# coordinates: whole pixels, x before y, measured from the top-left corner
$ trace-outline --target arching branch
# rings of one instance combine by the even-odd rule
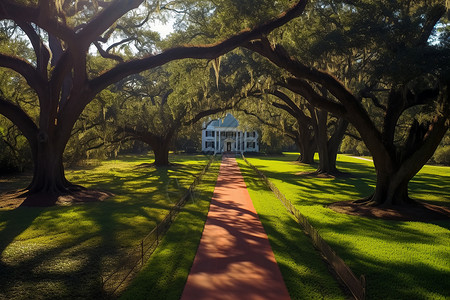
[[[103,58],[107,58],[115,60],[119,62],[123,62],[124,61],[122,57],[121,56],[109,53],[107,49],[106,52],[101,46],[98,41],[93,42],[93,43],[96,47],[100,54]]]
[[[320,108],[324,109],[336,115],[341,117],[345,117],[347,112],[344,106],[341,104],[331,101],[317,93],[309,83],[304,80],[299,79],[295,78],[289,78],[287,81],[286,87],[292,91],[302,96],[313,105]]]
[[[50,53],[49,51],[42,41],[40,37],[29,23],[18,22],[18,24],[28,37],[33,47],[36,56],[37,64],[37,69],[42,77],[46,79],[47,77],[47,69],[50,57]]]
[[[6,55],[0,53],[0,67],[8,68],[15,71],[25,78],[30,87],[34,89],[38,95],[42,94],[45,83],[43,79],[32,65],[25,61],[19,58]]]
[[[287,104],[291,109],[292,113],[288,111],[293,117],[305,124],[309,124],[311,121],[297,105],[293,102],[289,96],[282,92],[278,90],[274,90],[276,91],[270,91],[269,93],[277,97]]]
[[[0,97],[0,113],[13,122],[25,136],[30,144],[31,147],[35,149],[37,146],[36,142],[36,138],[38,133],[38,129],[36,125],[33,121],[21,108],[14,104],[8,101],[1,96]]]
[[[187,58],[206,59],[213,59],[222,55],[238,47],[243,44],[267,34],[273,30],[285,24],[302,13],[308,0],[301,0],[288,10],[274,19],[262,25],[258,26],[251,30],[244,30],[219,43],[200,46],[180,46],[166,50],[157,55],[144,58],[124,63],[117,66],[94,79],[90,83],[91,90],[95,94],[109,85],[120,80],[126,76],[144,71],[164,64],[174,60]]]
[[[0,3],[0,20],[10,19],[18,24],[22,22],[29,23],[33,23],[44,29],[46,31],[68,42],[76,42],[75,34],[71,28],[60,22],[55,18],[50,17],[45,7],[35,6],[27,6],[6,0],[2,0]]]
[[[227,106],[219,108],[214,108],[202,111],[198,113],[192,118],[184,123],[185,126],[194,124],[204,117],[208,116],[221,112],[234,108],[232,104],[228,104]]]
[[[279,109],[281,109],[285,111],[291,115],[292,117],[296,118],[296,114],[294,110],[290,107],[287,105],[275,102],[273,102],[272,105],[273,106]]]
[[[111,26],[121,17],[129,11],[138,7],[144,0],[117,0],[112,2],[109,6],[105,8],[91,21],[83,27],[78,34],[77,40],[78,38],[82,44],[82,48],[88,48],[91,43],[97,40],[100,35],[107,30]]]

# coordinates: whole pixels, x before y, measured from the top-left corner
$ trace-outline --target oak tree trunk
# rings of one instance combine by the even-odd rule
[[[171,139],[169,138],[162,138],[154,145],[152,147],[154,154],[155,158],[154,165],[157,166],[166,166],[170,165],[169,158],[169,150]]]
[[[331,165],[329,158],[328,146],[327,125],[327,121],[328,113],[323,110],[317,110],[317,124],[313,127],[315,127],[317,144],[318,148],[319,160],[319,166],[315,173],[322,174],[329,174],[335,171],[336,167]]]
[[[328,125],[327,127],[328,113],[322,109],[317,112],[317,125],[315,126],[316,132],[319,157],[319,166],[315,173],[322,174],[338,175],[342,173],[336,167],[337,154],[342,141],[346,130],[348,126],[348,121],[341,118],[338,121],[336,128],[330,138],[328,138]]]
[[[41,133],[37,138],[38,140],[34,149],[32,146],[33,170],[33,178],[30,184],[27,188],[27,197],[21,206],[50,206],[55,204],[59,196],[67,193],[76,187],[67,180],[65,176],[63,162],[63,152],[65,147],[62,143],[50,138],[45,134]]]
[[[299,162],[307,164],[313,164],[314,162],[314,157],[316,150],[316,144],[314,139],[315,138],[310,136],[310,134],[303,131],[301,131],[297,136],[296,143],[299,149],[300,154],[297,160]]]
[[[330,138],[327,143],[328,167],[328,173],[336,175],[341,173],[336,166],[337,155],[343,139],[344,135],[349,123],[346,119],[340,118],[334,132]]]
[[[410,181],[420,170],[432,156],[448,129],[445,118],[436,117],[432,123],[419,124],[416,120],[412,125],[406,142],[404,147],[396,150],[395,155],[389,155],[383,156],[377,148],[372,148],[374,164],[377,174],[377,179],[375,191],[372,195],[365,199],[358,201],[373,205],[387,207],[392,206],[409,205],[415,203],[408,195],[408,185]],[[377,147],[382,147],[382,144]]]
[[[373,206],[377,206],[386,207],[394,206],[409,205],[415,203],[408,195],[408,184],[410,180],[406,176],[402,176],[399,174],[387,174],[384,172],[378,172],[376,187],[374,193],[370,196],[364,199],[356,201],[362,203]]]

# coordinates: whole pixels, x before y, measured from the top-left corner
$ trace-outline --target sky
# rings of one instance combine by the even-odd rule
[[[170,20],[164,24],[160,21],[159,20],[155,20],[151,22],[149,22],[149,24],[152,29],[152,30],[156,31],[160,34],[161,38],[164,38],[169,34],[173,32],[173,22],[174,21]]]

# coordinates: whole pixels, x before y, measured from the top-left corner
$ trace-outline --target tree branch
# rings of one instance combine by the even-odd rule
[[[109,85],[129,75],[141,72],[164,64],[170,61],[187,58],[206,59],[213,59],[226,53],[253,39],[258,38],[285,24],[302,13],[308,0],[300,0],[297,4],[276,18],[251,30],[244,30],[219,43],[200,46],[180,46],[166,50],[157,55],[123,63],[108,71],[91,81],[89,85],[94,95]]]
[[[119,62],[123,62],[124,61],[122,57],[114,54],[109,53],[107,49],[106,52],[97,41],[93,42],[93,43],[96,47],[100,54],[103,58],[107,58],[115,60]]]
[[[243,108],[239,108],[238,111],[242,111],[243,112],[247,115],[253,116],[254,117],[262,124],[275,129],[279,131],[283,132],[283,134],[295,141],[296,141],[297,137],[297,135],[294,131],[289,129],[283,128],[285,130],[281,131],[280,129],[280,125],[278,124],[276,124],[270,123],[263,119],[258,115]]]
[[[427,133],[425,135],[424,139],[418,149],[416,149],[410,156],[405,159],[397,173],[401,175],[397,178],[405,179],[402,175],[406,175],[408,179],[412,179],[413,177],[432,156],[445,134],[449,128],[448,123],[447,117],[443,116],[435,118],[429,126]]]
[[[77,33],[77,38],[80,42],[82,48],[87,49],[92,42],[96,41],[101,34],[107,30],[111,26],[121,17],[129,11],[138,7],[144,0],[116,0],[111,2],[109,6],[105,8],[85,26]]]
[[[292,91],[302,96],[309,102],[313,105],[319,108],[324,109],[338,116],[342,117],[346,117],[347,111],[345,107],[341,104],[332,101],[318,94],[312,87],[309,83],[304,80],[299,79],[290,77],[287,81],[286,87]]]
[[[25,136],[33,150],[37,145],[37,139],[38,129],[36,125],[30,117],[18,106],[6,100],[0,96],[0,113],[13,122]]]
[[[50,53],[49,51],[42,41],[40,37],[29,23],[18,22],[18,24],[28,37],[33,47],[36,56],[37,64],[37,69],[41,76],[41,77],[46,79],[48,78],[47,73],[47,69],[50,57]]]
[[[361,97],[371,99],[374,105],[379,108],[386,112],[387,108],[387,107],[381,103],[374,93],[367,88],[364,89],[360,91],[360,95]]]
[[[292,117],[296,118],[296,114],[292,108],[287,105],[275,102],[272,102],[272,106],[277,107],[275,108],[281,109],[285,111],[291,115]]]
[[[29,86],[35,90],[37,94],[41,96],[44,90],[43,90],[46,85],[46,83],[33,66],[27,62],[19,58],[14,57],[6,55],[0,53],[0,67],[8,68],[15,71],[25,78]]]
[[[292,115],[292,116],[305,125],[309,125],[311,123],[311,119],[307,117],[301,109],[291,100],[289,96],[288,96],[284,93],[278,90],[274,90],[276,91],[269,91],[269,93],[277,97],[287,104],[292,110],[294,114],[292,114],[288,111],[286,111]]]
[[[346,135],[356,140],[361,141],[362,141],[361,137],[357,135],[350,133],[348,131],[344,133],[346,134],[344,135]]]
[[[428,103],[431,101],[435,100],[439,95],[439,91],[438,87],[433,89],[427,89],[422,91],[418,93],[413,93],[413,92],[409,90],[406,94],[405,99],[406,104],[403,110],[403,111],[414,106],[419,105],[423,105]]]
[[[107,48],[106,51],[108,54],[110,50],[118,46],[131,41],[136,40],[138,39],[134,37],[130,37],[128,38],[127,38],[121,41],[114,43]]]
[[[432,33],[434,28],[435,28],[436,24],[442,17],[446,12],[447,10],[445,6],[441,4],[437,4],[429,10],[429,12],[427,16],[427,19],[423,27],[417,43],[417,45],[424,46],[427,44],[429,38]]]
[[[75,34],[71,28],[62,23],[58,22],[57,18],[49,16],[45,7],[33,6],[27,6],[6,0],[2,0],[0,3],[0,20],[10,19],[17,23],[34,23],[48,32],[68,42],[76,42]]]
[[[220,108],[214,108],[199,112],[191,119],[182,124],[186,126],[194,124],[204,117],[211,115],[228,110],[233,108],[233,106],[232,104],[228,104],[227,106]]]

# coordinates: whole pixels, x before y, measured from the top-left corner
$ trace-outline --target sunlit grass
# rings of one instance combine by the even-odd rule
[[[220,161],[215,161],[211,166],[209,172],[202,178],[202,183],[195,192],[193,200],[189,201],[178,216],[176,221],[170,228],[159,247],[153,254],[147,263],[127,290],[122,295],[122,299],[162,299],[166,300],[173,299],[175,300],[180,298],[182,292],[195,256],[202,233],[218,174]]]
[[[209,159],[204,156],[174,156],[170,158],[178,165],[166,168],[140,167],[139,164],[151,162],[150,156],[128,156],[121,159],[106,161],[100,165],[86,170],[80,169],[67,171],[67,176],[72,182],[86,187],[110,191],[116,195],[104,202],[90,203],[65,207],[35,208],[20,208],[0,211],[0,298],[14,299],[57,298],[96,298],[101,296],[101,275],[115,266],[117,258],[129,248],[136,245],[166,214],[168,210],[186,190],[193,179],[193,175],[198,174]]]
[[[338,283],[328,270],[327,266],[313,246],[311,242],[298,225],[286,212],[286,208],[281,203],[245,163],[242,159],[238,161],[251,198],[259,217],[268,236],[270,243],[284,280],[289,292],[291,299],[346,299],[347,297],[341,289]]]
[[[375,176],[372,162],[342,155],[338,156],[338,168],[342,171],[352,173],[350,178],[324,179],[294,175],[299,173],[313,171],[313,167],[292,162],[297,156],[288,154],[282,157],[269,157],[249,158],[250,162],[263,172],[280,190],[311,222],[325,239],[357,274],[366,274],[368,299],[448,299],[450,295],[448,287],[448,279],[450,275],[450,220],[436,221],[432,223],[389,221],[350,216],[337,213],[324,206],[333,202],[356,199],[369,195],[373,190],[375,183]],[[436,204],[450,205],[450,168],[446,167],[425,166],[413,180],[410,185],[410,195],[415,199],[423,201],[431,201]]]

